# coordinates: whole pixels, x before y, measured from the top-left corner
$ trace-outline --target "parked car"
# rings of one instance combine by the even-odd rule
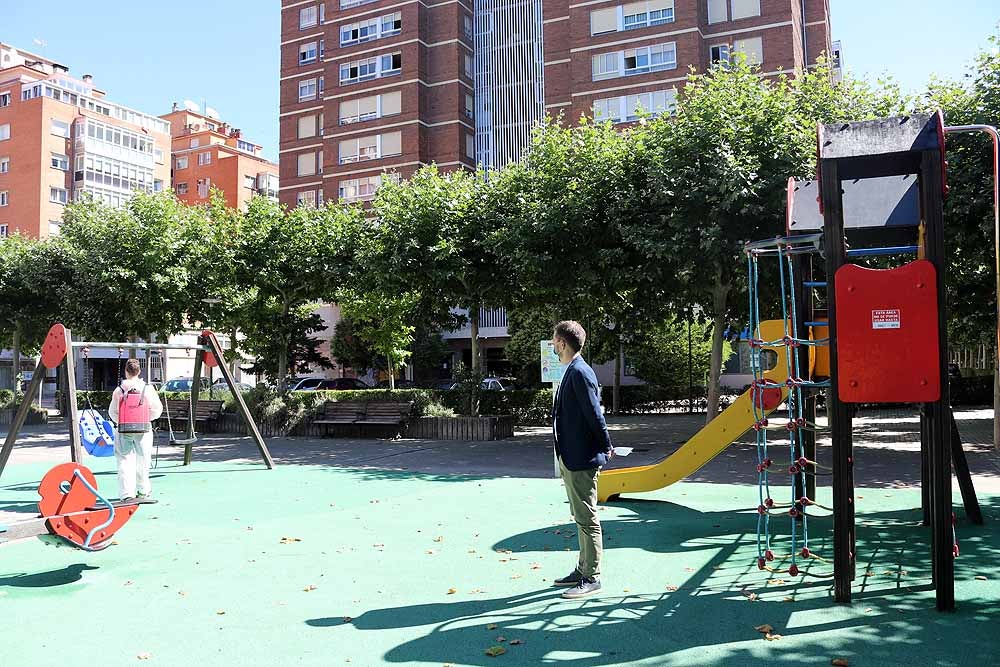
[[[316,390],[325,379],[323,378],[305,378],[297,381],[290,380],[288,386],[290,386],[292,391]]]
[[[439,390],[451,390],[457,388],[458,383],[453,380],[449,379],[445,379],[435,382],[431,387],[432,389]]]
[[[364,390],[371,389],[371,386],[359,379],[353,378],[318,379],[314,378],[309,380],[304,380],[297,385],[295,391],[338,390]]]
[[[181,377],[172,379],[163,384],[162,391],[169,392],[190,392],[194,380],[190,377]],[[211,385],[207,377],[201,377],[200,382],[202,390],[208,390]]]
[[[485,378],[481,384],[481,389],[489,391],[507,391],[513,388],[509,383],[506,386],[500,378]]]
[[[395,389],[410,389],[417,388],[417,384],[410,380],[400,379],[395,381]],[[386,389],[390,388],[390,384],[388,380],[384,380],[377,383],[376,387],[379,388]]]
[[[212,386],[212,389],[216,391],[222,390],[223,391],[228,391],[228,386],[224,378],[222,378],[215,381]],[[248,391],[254,388],[253,386],[242,382],[236,382],[237,388],[241,391]]]

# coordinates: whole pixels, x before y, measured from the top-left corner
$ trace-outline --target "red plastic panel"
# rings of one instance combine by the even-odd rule
[[[213,353],[206,351],[202,353],[202,360],[206,367],[213,368],[217,367],[218,363]],[[202,331],[202,337],[206,340],[205,344],[210,344],[210,339],[214,339],[214,334],[211,330],[207,329]]]
[[[835,275],[837,368],[840,400],[846,402],[931,402],[939,400],[941,391],[936,273],[934,265],[929,260],[918,260],[897,268],[886,270],[869,269],[850,264],[841,267]]]
[[[62,361],[66,354],[66,340],[65,327],[61,324],[57,323],[50,328],[42,347],[41,358],[44,365],[47,369],[56,368]]]

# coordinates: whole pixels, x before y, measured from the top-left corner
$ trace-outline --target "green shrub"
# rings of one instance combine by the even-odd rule
[[[0,389],[0,409],[8,409],[16,407],[15,400],[15,393],[13,390],[5,389]]]
[[[431,402],[425,408],[422,416],[431,417],[453,417],[457,416],[454,410],[437,402]]]

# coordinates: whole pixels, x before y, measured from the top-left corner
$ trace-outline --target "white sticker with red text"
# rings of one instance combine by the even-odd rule
[[[872,329],[900,329],[900,309],[879,309],[872,311]]]

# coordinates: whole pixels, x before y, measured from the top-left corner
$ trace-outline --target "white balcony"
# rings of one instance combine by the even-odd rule
[[[489,309],[480,309],[480,319],[479,338],[501,338],[509,336],[507,314],[505,308]],[[449,332],[443,332],[442,339],[449,340],[471,339],[471,326],[467,323],[465,327]],[[468,309],[456,309],[451,311],[468,317]]]

